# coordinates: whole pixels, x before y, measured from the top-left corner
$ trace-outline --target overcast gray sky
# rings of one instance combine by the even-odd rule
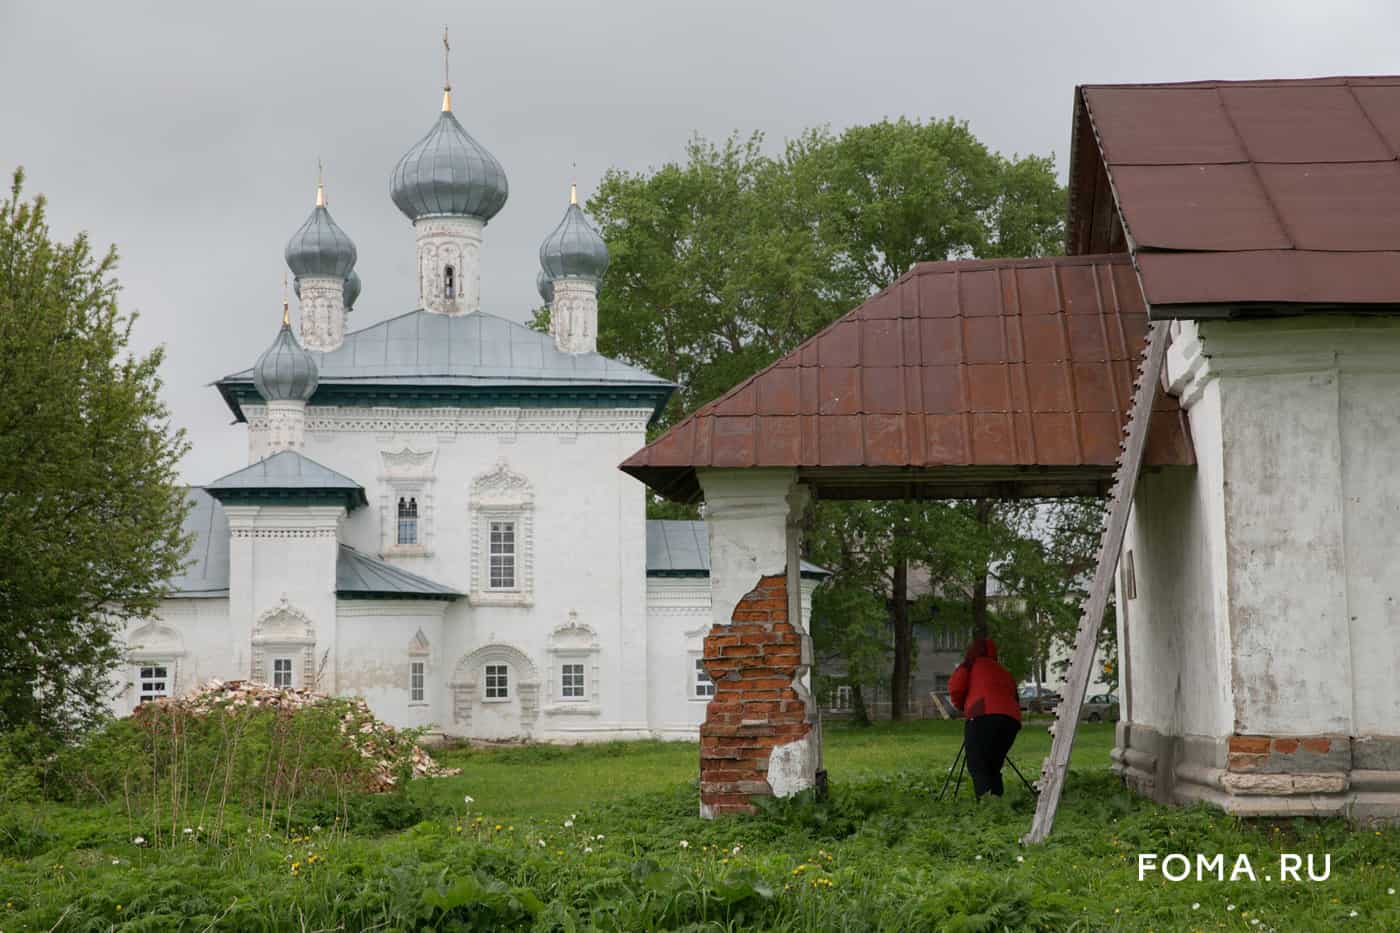
[[[987,144],[1006,153],[1054,153],[1063,177],[1074,84],[1400,72],[1398,5],[1347,0],[1131,3],[1090,0],[1046,2],[830,2],[826,0],[509,2],[82,2],[0,0],[0,170],[25,165],[29,192],[49,195],[53,228],[64,238],[86,229],[97,243],[119,246],[125,307],[138,310],[137,347],[166,344],[165,394],[177,424],[187,429],[195,447],[184,463],[185,480],[202,484],[246,463],[246,438],[208,382],[252,364],[279,325],[283,245],[313,206],[317,155],[324,159],[331,212],[357,244],[364,291],[350,324],[359,328],[416,307],[413,230],[388,199],[388,176],[401,154],[432,126],[440,105],[442,26],[452,27],[454,110],[465,126],[504,164],[511,185],[510,201],[486,231],[482,263],[483,309],[523,321],[535,302],[536,249],[563,214],[573,161],[584,197],[609,165],[641,170],[678,158],[692,132],[714,138],[762,130],[772,146],[812,125],[843,127],[898,116],[964,118]]]

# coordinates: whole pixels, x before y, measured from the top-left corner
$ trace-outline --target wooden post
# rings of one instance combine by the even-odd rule
[[[1064,692],[1057,709],[1052,748],[1043,766],[1036,812],[1024,843],[1040,843],[1048,836],[1052,828],[1093,663],[1097,639],[1118,562],[1137,478],[1142,464],[1153,406],[1168,343],[1165,322],[1150,323],[1109,504],[1094,577],[1085,601]]]

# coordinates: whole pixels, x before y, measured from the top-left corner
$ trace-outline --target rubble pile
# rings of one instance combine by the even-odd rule
[[[143,704],[137,711],[138,717],[148,707],[177,710],[201,717],[220,711],[232,712],[241,709],[270,709],[289,714],[330,703],[341,709],[338,726],[348,745],[372,763],[372,790],[390,790],[397,782],[398,764],[407,758],[413,778],[460,775],[460,769],[441,766],[422,748],[392,726],[376,719],[364,699],[355,697],[332,697],[307,688],[279,688],[252,681],[214,679],[180,698],[163,698]]]

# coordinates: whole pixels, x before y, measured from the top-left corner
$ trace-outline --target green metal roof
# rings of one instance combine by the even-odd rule
[[[571,354],[558,350],[552,337],[505,318],[482,312],[460,315],[444,315],[418,309],[348,334],[342,346],[331,352],[310,351],[317,364],[320,383],[309,404],[362,404],[375,399],[379,404],[488,406],[494,404],[577,406],[591,403],[622,407],[647,407],[659,412],[675,389],[673,384],[642,369],[594,353]],[[238,420],[244,420],[241,403],[260,400],[253,388],[253,370],[247,369],[220,379],[215,384]]]
[[[646,566],[648,576],[708,577],[710,570],[710,551],[707,527],[705,521],[663,520],[647,520],[646,525]],[[801,576],[809,578],[825,578],[831,575],[829,571],[803,560],[800,564]]]
[[[454,600],[463,595],[448,587],[366,555],[343,543],[339,547],[336,570],[336,596],[349,599],[398,598]]]
[[[314,504],[344,502],[348,511],[368,504],[363,487],[357,482],[294,451],[280,451],[244,468],[220,478],[205,487],[209,494],[223,503],[232,504],[272,500],[278,504]]]

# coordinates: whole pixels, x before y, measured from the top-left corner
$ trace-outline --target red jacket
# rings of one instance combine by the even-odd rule
[[[948,684],[951,702],[969,719],[984,715],[995,714],[1006,715],[1021,721],[1019,699],[1014,679],[1008,670],[996,661],[996,648],[992,639],[975,639],[964,660],[952,674]]]

